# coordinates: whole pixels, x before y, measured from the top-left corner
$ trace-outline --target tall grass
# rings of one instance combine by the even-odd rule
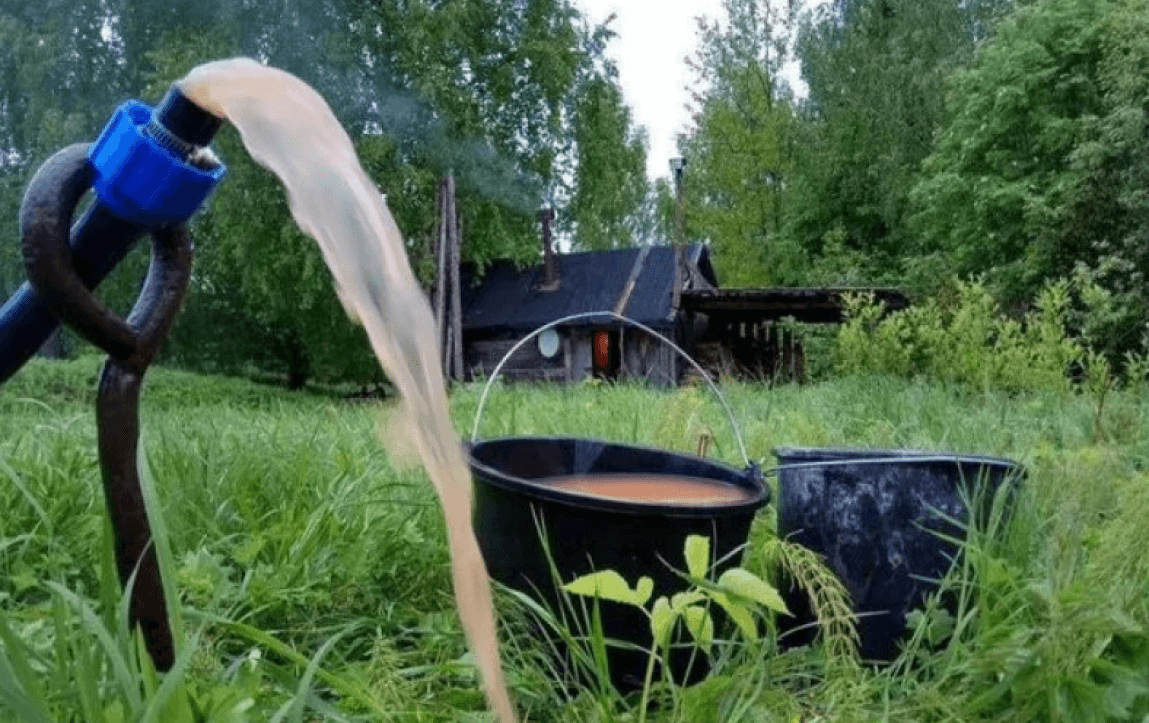
[[[161,508],[171,556],[167,564],[186,629],[176,672],[156,675],[124,622],[123,605],[108,554],[92,405],[98,359],[33,363],[0,389],[0,671],[0,720],[227,720],[489,721],[453,606],[442,516],[423,473],[393,465],[379,439],[385,404],[353,404],[322,394],[294,394],[241,381],[155,369],[149,376],[142,409],[146,462]],[[919,614],[900,660],[878,669],[855,661],[830,584],[817,582],[818,565],[780,556],[770,506],[757,519],[743,565],[764,577],[784,564],[808,572],[811,590],[823,601],[825,634],[810,648],[784,650],[771,630],[757,642],[724,647],[707,682],[674,692],[675,705],[653,706],[650,719],[664,723],[720,721],[1143,721],[1149,714],[1149,562],[1144,550],[1149,520],[1149,403],[1132,390],[1109,390],[1097,431],[1098,404],[1086,393],[1042,390],[1009,394],[879,376],[853,376],[804,387],[723,386],[752,461],[768,470],[778,445],[905,447],[1009,456],[1029,468],[1011,516],[971,529],[962,557],[942,589],[960,603],[954,612],[935,601]],[[499,385],[493,391],[478,430],[484,438],[521,434],[591,436],[694,453],[703,434],[714,438],[711,455],[742,467],[729,419],[704,387],[661,391],[637,385],[586,385],[569,389]],[[509,680],[528,721],[633,721],[639,701],[564,686],[520,602],[500,592]],[[469,436],[482,388],[463,385],[452,394],[457,427]]]

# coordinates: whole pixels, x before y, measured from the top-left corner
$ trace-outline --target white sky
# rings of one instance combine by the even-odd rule
[[[575,0],[591,24],[600,24],[613,12],[619,14],[611,26],[617,35],[608,47],[607,55],[617,63],[624,99],[631,106],[633,123],[646,127],[649,139],[647,173],[649,179],[669,176],[669,159],[677,155],[676,136],[687,128],[689,115],[684,106],[689,100],[686,85],[693,85],[694,80],[684,61],[697,47],[695,16],[704,15],[712,19],[724,17],[721,0]]]
[[[689,123],[689,114],[685,107],[690,98],[687,86],[694,87],[695,79],[684,60],[697,49],[697,16],[702,15],[711,20],[726,21],[722,0],[574,0],[590,23],[599,25],[613,12],[619,16],[611,23],[616,36],[608,47],[607,56],[617,63],[624,99],[631,108],[633,124],[646,127],[648,134],[647,175],[649,180],[670,175],[669,160],[677,155],[677,135],[685,131]],[[790,63],[782,69],[797,94],[802,95],[806,92],[795,63]],[[801,6],[812,7],[826,0],[801,0]]]

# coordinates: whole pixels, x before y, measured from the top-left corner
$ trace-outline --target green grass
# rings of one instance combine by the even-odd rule
[[[0,720],[329,720],[489,721],[453,606],[443,523],[433,492],[421,471],[396,468],[378,440],[385,404],[350,404],[324,394],[296,394],[239,380],[153,369],[144,388],[142,423],[148,466],[162,510],[187,637],[176,672],[156,676],[128,630],[108,557],[93,408],[98,358],[33,363],[0,388],[0,663]],[[881,377],[853,377],[802,387],[724,386],[752,460],[769,469],[777,445],[905,447],[1010,456],[1030,468],[1014,515],[995,535],[973,535],[962,564],[945,583],[965,602],[956,616],[928,609],[899,662],[885,669],[843,664],[840,638],[783,653],[771,634],[752,644],[726,645],[710,681],[685,690],[655,690],[651,721],[693,723],[712,721],[1144,721],[1149,714],[1149,557],[1145,553],[1149,516],[1149,402],[1133,390],[1110,393],[1097,423],[1096,404],[1085,394],[1031,393],[1008,395]],[[589,436],[692,452],[707,431],[716,439],[712,456],[742,466],[729,421],[705,387],[662,392],[635,385],[586,385],[568,389],[498,385],[492,392],[479,429],[484,438],[521,434]],[[638,696],[566,695],[553,681],[542,644],[527,634],[526,614],[510,595],[501,592],[508,676],[522,713],[530,721],[637,721]],[[756,574],[772,574],[773,507],[767,507],[755,524],[745,566]],[[464,385],[452,394],[457,429],[469,437],[482,388]],[[928,643],[937,632],[955,633],[937,646]]]

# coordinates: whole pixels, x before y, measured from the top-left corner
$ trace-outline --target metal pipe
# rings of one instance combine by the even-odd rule
[[[123,586],[135,577],[129,600],[129,625],[141,629],[146,648],[159,671],[171,669],[175,652],[159,565],[137,468],[140,393],[143,377],[170,331],[190,279],[193,248],[185,223],[223,177],[225,169],[206,148],[222,122],[172,88],[154,111],[136,100],[122,104],[96,143],[71,145],[52,156],[35,174],[26,191],[19,216],[28,281],[0,310],[0,384],[22,367],[62,321],[110,355],[102,373],[97,400],[98,451],[107,509],[112,523],[117,572]],[[153,256],[143,290],[127,320],[117,317],[91,293],[146,231],[153,237]],[[98,199],[79,222],[72,224],[74,211],[90,187]]]

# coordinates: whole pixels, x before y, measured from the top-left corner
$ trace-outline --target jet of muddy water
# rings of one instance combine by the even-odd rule
[[[431,309],[411,270],[398,228],[374,185],[360,166],[351,141],[324,100],[308,85],[295,76],[245,57],[208,63],[195,68],[177,84],[191,101],[234,124],[252,158],[275,173],[286,186],[291,211],[300,228],[318,241],[349,313],[365,326],[376,355],[403,398],[403,414],[395,429],[408,435],[431,477],[444,508],[457,604],[467,639],[475,652],[488,700],[502,723],[513,723],[515,716],[502,678],[489,578],[471,526],[471,477],[449,415],[436,332]]]

